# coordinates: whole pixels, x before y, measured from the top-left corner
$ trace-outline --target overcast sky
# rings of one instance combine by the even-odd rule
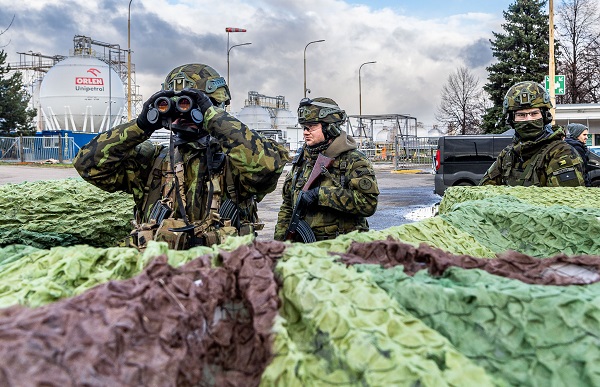
[[[428,127],[435,124],[434,114],[439,101],[440,90],[450,74],[462,65],[469,66],[484,85],[487,75],[485,67],[493,62],[489,42],[493,32],[501,32],[502,14],[514,0],[405,0],[399,1],[284,0],[220,1],[190,0],[131,0],[131,45],[138,83],[144,99],[159,89],[166,74],[175,66],[192,62],[208,64],[227,77],[227,27],[246,28],[246,33],[230,33],[230,46],[248,42],[252,45],[233,48],[230,52],[230,85],[233,97],[231,110],[240,111],[250,90],[271,96],[283,95],[294,112],[303,94],[304,49],[308,42],[322,39],[326,42],[311,44],[306,50],[307,72],[307,88],[311,90],[310,97],[329,96],[351,115],[359,113],[358,71],[361,64],[370,61],[378,62],[361,67],[362,114],[410,114]],[[127,49],[128,1],[30,0],[26,1],[0,0],[0,29],[4,29],[15,14],[14,24],[0,39],[0,44],[8,54],[8,63],[19,62],[18,52],[39,52],[45,55],[69,55],[75,35],[84,35],[98,41],[118,44]]]

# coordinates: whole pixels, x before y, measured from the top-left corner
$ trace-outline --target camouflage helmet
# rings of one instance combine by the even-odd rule
[[[192,88],[200,90],[216,101],[219,104],[223,103],[229,105],[231,97],[230,92],[224,78],[220,76],[218,72],[208,65],[202,64],[185,64],[175,68],[167,75],[163,84],[163,89],[179,91],[185,88]]]
[[[540,83],[529,81],[524,81],[516,84],[511,87],[506,94],[503,103],[503,114],[525,109],[538,108],[547,110],[552,108],[552,104],[550,100],[550,95]]]
[[[345,111],[341,110],[337,103],[330,98],[318,97],[313,99],[303,98],[300,102],[298,110],[298,120],[299,124],[312,123],[316,123],[318,122],[330,124],[342,124],[347,118]]]

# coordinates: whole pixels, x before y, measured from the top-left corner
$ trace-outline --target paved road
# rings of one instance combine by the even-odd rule
[[[0,185],[11,183],[31,182],[41,180],[45,180],[62,179],[70,177],[80,177],[74,168],[56,168],[43,166],[7,165],[0,165]]]
[[[429,173],[392,173],[391,164],[376,164],[375,166],[380,192],[378,208],[375,214],[369,218],[371,229],[378,230],[419,220],[424,217],[430,217],[433,213],[434,205],[440,201],[441,197],[433,193],[434,181],[434,175]],[[59,168],[17,165],[0,165],[0,185],[10,183],[30,182],[40,180],[60,179],[79,176],[73,168]],[[280,178],[276,190],[265,197],[259,205],[259,216],[265,223],[265,229],[259,233],[259,239],[268,239],[272,238],[279,208],[281,204],[281,188],[287,171]]]

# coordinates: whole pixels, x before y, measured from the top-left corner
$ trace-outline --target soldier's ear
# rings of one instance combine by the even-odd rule
[[[550,111],[548,110],[544,110],[543,112],[542,110],[543,119],[543,123],[546,125],[551,123],[553,118],[553,117]]]
[[[328,123],[330,124],[325,124],[327,125],[323,127],[323,131],[325,135],[326,138],[333,138],[337,137],[341,134],[341,130],[340,127],[334,124]]]

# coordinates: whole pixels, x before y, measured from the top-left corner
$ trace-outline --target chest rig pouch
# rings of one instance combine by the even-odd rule
[[[187,214],[191,203],[186,203],[186,199],[194,200],[194,195],[187,192],[193,187],[186,187],[184,161],[178,147],[164,148],[156,159],[144,190],[144,197],[141,207],[136,208],[136,216],[133,223],[134,227],[130,235],[130,244],[143,251],[150,240],[166,242],[170,249],[186,249],[196,246],[208,246],[221,243],[229,236],[247,235],[263,228],[264,224],[258,219],[256,201],[254,197],[239,202],[238,188],[226,155],[220,151],[212,151],[208,137],[200,154],[202,158],[199,174],[197,180],[196,195],[202,198],[202,203],[193,203],[196,207],[201,206],[194,212]]]
[[[538,170],[544,167],[544,161],[548,153],[561,144],[560,142],[556,141],[546,145],[538,152],[526,161],[519,163],[520,156],[517,155],[513,148],[509,150],[503,164],[503,179],[505,183],[510,186],[539,186],[546,183],[540,180],[540,176]],[[519,164],[518,166],[514,164]]]

